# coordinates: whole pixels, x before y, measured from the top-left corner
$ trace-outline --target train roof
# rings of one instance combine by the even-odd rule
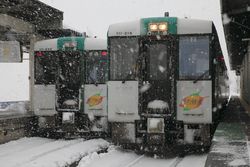
[[[92,38],[86,38],[85,41],[84,50],[107,50],[107,41],[106,39]]]
[[[151,23],[158,23],[167,22],[168,26],[168,33],[171,34],[207,34],[212,33],[212,28],[213,22],[209,20],[190,19],[173,17],[154,17],[150,18],[145,18],[133,21],[114,24],[113,24],[109,26],[108,35],[109,37],[116,36],[142,36],[147,35],[148,31],[148,25]]]
[[[53,51],[64,50],[65,48],[65,44],[69,44],[73,46],[75,50],[107,50],[107,43],[105,39],[93,38],[75,37],[61,37],[59,38],[51,39],[39,41],[35,43],[35,51]]]

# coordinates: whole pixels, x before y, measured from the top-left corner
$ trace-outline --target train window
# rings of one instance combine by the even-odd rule
[[[180,37],[179,44],[179,78],[182,79],[196,79],[203,75],[203,79],[209,79],[209,63],[210,65],[209,58],[209,36],[186,36],[184,37]]]
[[[66,52],[62,52],[62,53],[59,58],[59,62],[60,72],[59,76],[60,80],[61,83],[74,84],[78,84],[80,80],[79,75],[80,77],[80,66],[79,62],[80,58],[80,53],[78,52],[72,52],[68,51]]]
[[[56,63],[56,52],[36,52],[35,55],[35,83],[38,84],[55,84]]]
[[[86,58],[86,82],[87,84],[96,83],[105,83],[105,82],[108,78],[108,67],[107,58],[109,58],[105,55],[102,54],[105,52],[97,51],[90,51],[92,52],[88,52]]]
[[[154,80],[159,80],[166,79],[167,75],[167,63],[168,65],[167,58],[167,46],[166,44],[156,43],[155,44],[151,44],[148,46],[150,57],[149,75],[149,79]]]
[[[139,48],[138,39],[136,38],[112,38],[110,42],[110,74],[111,80],[121,80],[125,79],[127,80],[131,80],[135,79],[137,71],[137,60],[139,53]]]

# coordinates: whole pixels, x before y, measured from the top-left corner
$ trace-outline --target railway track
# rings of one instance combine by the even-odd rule
[[[132,161],[123,167],[135,167],[140,166],[138,163],[144,160],[145,160],[145,154],[142,155]],[[185,157],[176,157],[170,164],[166,164],[166,167],[177,167],[184,158]]]
[[[174,161],[169,167],[177,167],[180,162],[185,158],[182,157],[176,157]]]
[[[123,167],[132,167],[136,164],[141,160],[144,158],[145,154],[144,154],[140,156],[125,166]]]

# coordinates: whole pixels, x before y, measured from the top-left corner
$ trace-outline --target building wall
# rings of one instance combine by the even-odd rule
[[[249,41],[248,47],[248,51],[246,55],[244,57],[241,70],[241,96],[250,106],[250,43]]]

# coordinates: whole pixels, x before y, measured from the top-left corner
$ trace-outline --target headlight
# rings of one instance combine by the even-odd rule
[[[62,117],[62,123],[69,123],[73,124],[75,119],[75,113],[69,112],[63,112]]]
[[[148,27],[149,25],[149,32],[159,32],[157,31],[162,32],[167,32],[168,28],[168,26],[167,22],[163,22],[159,23],[149,23]]]
[[[147,122],[148,126],[148,133],[164,133],[164,119],[162,118],[148,118],[148,124]]]
[[[150,25],[149,23],[149,30],[152,31],[158,31],[158,25],[156,24],[151,23]]]
[[[165,23],[160,23],[158,26],[159,30],[162,31],[167,31],[167,24]]]

